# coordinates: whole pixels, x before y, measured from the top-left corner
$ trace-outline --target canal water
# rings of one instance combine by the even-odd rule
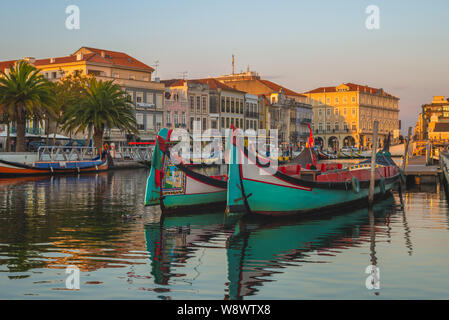
[[[162,217],[158,208],[142,206],[148,170],[120,171],[74,177],[18,179],[0,179],[0,299],[278,299],[449,299],[449,213],[447,197],[443,187],[436,185],[410,189],[403,193],[404,210],[400,210],[397,192],[377,204],[371,213],[366,209],[341,210],[333,215],[302,220],[292,219],[285,220],[245,219],[238,216],[225,216],[223,212],[195,213]],[[374,289],[367,280],[372,275],[366,272],[372,264],[378,271]],[[67,266],[79,267],[79,290],[75,284],[76,273]]]

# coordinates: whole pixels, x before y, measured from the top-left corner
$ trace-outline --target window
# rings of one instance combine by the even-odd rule
[[[193,114],[194,110],[194,96],[192,95],[188,98],[190,98],[190,110]]]
[[[322,109],[319,109],[319,113],[318,111],[319,117],[322,117]]]
[[[348,123],[345,122],[344,125],[344,130],[348,130]]]
[[[326,131],[329,132],[331,131],[331,126],[330,122],[327,122],[326,125]]]
[[[230,111],[230,98],[228,97],[226,97],[226,113],[229,113]]]
[[[327,98],[326,101],[327,104],[330,104],[331,103],[331,99],[329,98]]]
[[[240,128],[243,128],[243,120],[241,117],[240,122]]]
[[[193,130],[194,118],[195,117],[190,117],[190,130]]]
[[[250,128],[249,127],[249,120],[246,120],[246,129]]]
[[[234,125],[234,118],[231,118],[231,125]]]
[[[354,108],[352,108],[352,115],[355,115],[356,113],[356,109]]]
[[[146,96],[146,103],[151,104],[155,103],[154,102],[153,95],[152,93],[147,93]]]
[[[202,121],[202,130],[206,130],[207,128],[207,118],[203,118]]]
[[[221,112],[224,113],[225,111],[225,99],[223,96],[221,99]]]
[[[326,110],[327,116],[331,116],[331,109],[328,109]]]
[[[179,122],[178,111],[174,111],[174,119],[173,117],[175,127],[177,127]]]
[[[143,101],[143,92],[136,92],[136,102],[138,103],[142,103]]]
[[[182,125],[185,125],[186,123],[186,116],[185,112],[182,112],[181,117],[181,121]]]
[[[339,109],[337,108],[335,108],[335,115],[338,116],[339,116]]]
[[[146,121],[147,119],[146,124],[147,122],[146,128],[149,129],[154,129],[154,123],[153,114],[147,114],[146,117]]]
[[[217,121],[215,120],[211,120],[211,128],[213,129],[217,129]]]
[[[356,97],[352,97],[352,102],[355,103],[356,101]]]
[[[338,104],[339,102],[339,98],[335,98],[335,103]]]
[[[129,80],[135,80],[135,76],[132,74],[129,75]]]
[[[203,113],[207,113],[207,98],[208,97],[204,96],[202,98],[202,111]]]
[[[323,131],[323,123],[319,123],[319,131]]]
[[[347,115],[347,110],[348,109],[344,108],[344,115]]]
[[[356,123],[354,122],[352,122],[352,130],[356,130]]]
[[[334,127],[335,131],[339,131],[339,122],[337,122],[339,121],[335,122]]]
[[[200,96],[197,96],[196,99],[196,112],[199,113],[201,112],[200,100]]]
[[[161,108],[163,107],[162,94],[156,94],[156,108]]]
[[[166,123],[167,125],[171,124],[171,112],[169,111],[167,111],[166,116]]]
[[[234,113],[235,109],[234,108],[234,98],[231,98],[231,113]]]
[[[140,130],[144,130],[144,126],[143,115],[144,114],[138,113],[136,115],[136,120],[138,129]]]
[[[221,128],[224,128],[225,126],[225,119],[223,116],[221,119]]]
[[[231,127],[229,125],[229,119],[227,116],[226,121],[226,128],[227,128]]]

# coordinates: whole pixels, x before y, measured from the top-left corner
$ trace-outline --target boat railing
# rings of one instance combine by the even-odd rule
[[[111,156],[115,159],[121,160],[124,161],[128,160],[139,161],[151,161],[152,155],[153,147],[145,146],[123,146],[114,151],[111,151]]]
[[[42,146],[38,148],[38,161],[78,161],[89,160],[98,155],[97,151],[95,147],[61,146]]]

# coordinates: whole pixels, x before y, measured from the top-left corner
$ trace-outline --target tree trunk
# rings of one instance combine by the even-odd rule
[[[102,149],[102,140],[103,138],[104,126],[100,126],[102,127],[94,127],[94,139],[95,147],[96,147],[99,154],[101,155]]]
[[[20,112],[17,114],[16,127],[17,128],[16,135],[16,152],[24,152],[25,150],[25,145],[26,125],[26,116],[24,112]]]
[[[11,147],[10,130],[10,125],[9,118],[6,125],[7,134],[6,141],[6,146],[5,148],[6,152],[10,152],[11,151]]]
[[[50,127],[49,118],[48,116],[46,120],[45,119],[46,125],[45,124],[46,130],[46,144],[48,147],[49,143],[49,131]]]

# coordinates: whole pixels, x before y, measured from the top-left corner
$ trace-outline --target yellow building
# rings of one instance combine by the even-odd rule
[[[351,83],[347,83],[332,87],[322,87],[303,93],[310,98],[313,109],[313,118],[312,123],[316,144],[320,144],[323,148],[333,150],[339,149],[346,146],[352,146],[368,148],[372,145],[372,138],[373,134],[372,130],[374,121],[379,121],[379,129],[378,133],[379,139],[378,143],[382,146],[386,137],[391,133],[394,139],[399,138],[400,123],[398,118],[399,112],[398,104],[399,98],[387,93],[383,90]]]

